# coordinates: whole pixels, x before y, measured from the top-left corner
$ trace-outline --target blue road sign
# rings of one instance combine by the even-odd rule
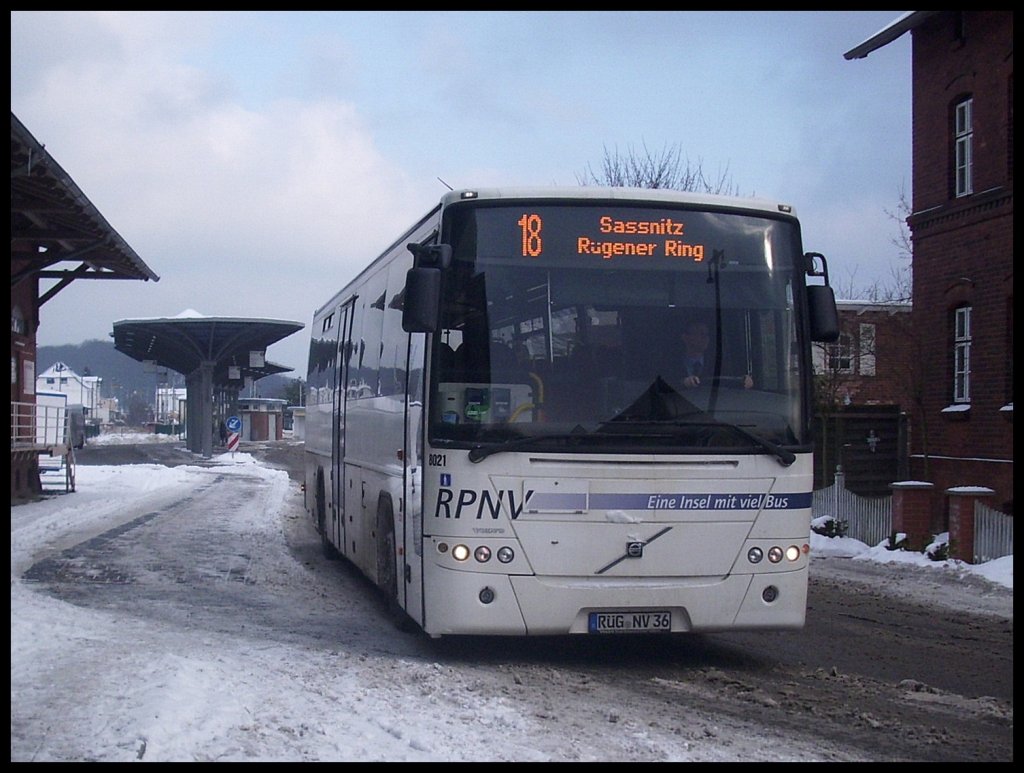
[[[226,422],[226,426],[229,432],[240,432],[242,425],[241,419],[237,416],[230,416]]]

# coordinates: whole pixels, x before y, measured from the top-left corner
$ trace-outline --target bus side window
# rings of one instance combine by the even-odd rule
[[[443,342],[439,344],[439,361],[440,371],[438,379],[438,383],[459,383],[464,381],[463,366],[461,360],[461,347],[458,351],[454,349],[447,343]]]
[[[490,352],[491,382],[496,383],[527,383],[528,377],[525,368],[521,367],[519,361],[511,347],[501,342],[492,342]]]

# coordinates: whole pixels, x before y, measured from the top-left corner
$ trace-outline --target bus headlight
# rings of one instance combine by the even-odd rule
[[[463,544],[457,544],[451,549],[451,554],[454,559],[458,561],[464,561],[468,559],[470,555],[470,551],[469,547]]]
[[[796,545],[792,545],[786,548],[785,555],[786,559],[791,562],[798,560],[800,556],[800,550]]]
[[[783,556],[783,549],[778,546],[772,546],[768,551],[768,560],[772,563],[778,563],[782,560]]]
[[[514,552],[511,547],[504,546],[499,548],[496,555],[499,562],[504,563],[510,563],[514,558]]]
[[[762,560],[763,556],[763,551],[758,547],[752,547],[748,550],[747,557],[749,562],[753,564],[757,564]]]
[[[474,557],[478,562],[483,563],[487,562],[491,556],[491,550],[488,546],[480,545],[474,552]]]

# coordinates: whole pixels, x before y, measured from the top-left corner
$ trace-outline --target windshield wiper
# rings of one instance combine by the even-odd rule
[[[782,466],[788,467],[796,461],[796,455],[774,442],[761,437],[751,432],[742,426],[725,422],[681,421],[677,419],[654,419],[648,420],[632,419],[617,426],[657,425],[656,426],[725,428],[733,431],[775,457]],[[468,458],[470,462],[477,463],[493,454],[512,450],[532,443],[550,440],[577,441],[594,434],[588,432],[581,425],[577,425],[571,432],[545,435],[518,437],[487,445],[481,444],[476,445],[469,451]],[[651,434],[625,433],[615,433],[607,434],[601,432],[601,437],[625,439],[650,438]],[[600,429],[607,429],[611,423],[606,422]]]
[[[758,447],[776,457],[780,464],[787,467],[793,464],[796,459],[796,455],[774,442],[756,435],[740,425],[719,421],[694,421],[675,419],[645,419],[636,418],[621,422],[616,419],[617,426],[644,425],[671,426],[680,428],[695,427],[725,428],[731,430],[757,445]],[[615,426],[610,422],[605,422],[603,426]]]
[[[468,458],[470,462],[477,463],[493,454],[507,451],[536,442],[540,442],[548,440],[559,440],[563,441],[583,439],[588,433],[581,425],[577,425],[571,432],[531,436],[523,436],[488,445],[477,444],[469,451]]]
[[[796,459],[796,455],[792,452],[771,441],[761,437],[738,425],[725,422],[718,422],[710,425],[724,427],[732,430],[749,440],[776,457],[780,464],[785,467],[788,467],[794,463]]]

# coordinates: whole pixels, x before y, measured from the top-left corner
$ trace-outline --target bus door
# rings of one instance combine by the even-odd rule
[[[351,350],[350,336],[354,302],[354,298],[344,304],[339,310],[339,331],[334,405],[332,427],[332,462],[331,478],[332,500],[331,516],[332,522],[329,526],[332,542],[341,549],[344,545],[345,499],[344,483],[345,417],[349,362]]]
[[[412,334],[407,336],[409,340],[406,373],[405,433],[403,455],[404,472],[403,476],[402,529],[396,536],[403,548],[400,554],[398,592],[399,603],[411,618],[421,623],[423,619],[422,572],[423,550],[423,477],[424,419],[425,364],[427,347],[427,336]]]

